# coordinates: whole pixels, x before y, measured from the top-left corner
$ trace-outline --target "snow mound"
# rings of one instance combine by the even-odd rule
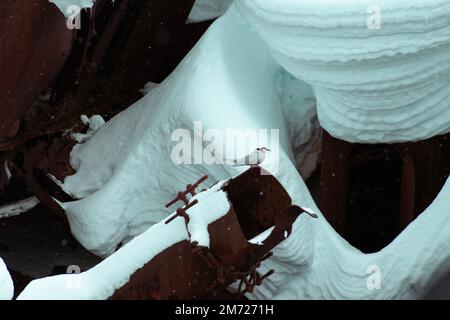
[[[241,12],[271,49],[274,58],[293,75],[312,85],[317,99],[317,112],[322,127],[335,137],[352,142],[398,142],[422,140],[450,131],[450,26],[449,22],[450,4],[449,0],[423,0],[376,1],[377,6],[370,0],[311,1],[307,0],[244,0],[235,2]]]
[[[206,173],[209,177],[205,185],[228,179],[246,168],[226,165],[190,164],[176,165],[171,158],[172,147],[171,136],[176,129],[184,129],[193,133],[194,121],[201,120],[204,131],[214,129],[222,132],[229,128],[244,129],[279,129],[281,150],[290,150],[280,102],[278,81],[281,69],[272,59],[265,45],[242,19],[237,12],[233,11],[216,21],[196,46],[165,81],[148,93],[145,97],[104,125],[87,142],[76,146],[71,155],[71,163],[78,173],[64,180],[64,190],[81,200],[64,204],[73,234],[87,249],[101,256],[109,256],[121,242],[127,242],[170,214],[163,206],[188,184],[196,181]],[[261,146],[249,144],[247,150],[253,150]],[[199,141],[206,148],[210,142]]]
[[[10,300],[13,298],[14,290],[12,279],[1,257],[0,259],[0,300]]]

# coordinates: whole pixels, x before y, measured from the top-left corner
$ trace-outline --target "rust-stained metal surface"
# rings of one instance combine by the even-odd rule
[[[0,151],[16,149],[30,140],[51,134],[57,134],[78,125],[80,114],[101,114],[108,119],[142,97],[140,90],[148,81],[161,82],[176,66],[209,26],[210,22],[187,26],[185,22],[195,0],[140,1],[136,0],[125,0],[113,2],[108,0],[98,0],[92,9],[86,9],[81,12],[81,29],[72,31],[67,29],[64,15],[48,0],[4,1],[0,4],[1,41],[0,46],[0,121]],[[38,103],[37,98],[42,92],[48,99]]]
[[[230,203],[230,209],[226,215],[210,224],[208,230],[210,237],[210,248],[199,246],[197,242],[182,241],[165,250],[132,275],[128,283],[114,293],[111,299],[210,299],[221,298],[230,284],[237,283],[238,287],[234,294],[229,293],[227,297],[240,298],[247,292],[251,292],[275,271],[273,270],[262,276],[256,270],[263,261],[271,256],[271,250],[290,235],[293,223],[304,210],[291,204],[291,199],[287,192],[273,176],[267,174],[261,175],[261,167],[253,167],[237,177],[228,181],[221,189],[227,193]],[[259,230],[263,231],[270,227],[274,227],[268,236],[260,245],[249,242],[253,236],[247,237],[252,231]],[[185,192],[180,192],[175,200],[181,200],[185,206],[197,205],[184,200],[186,191],[195,192],[196,184],[188,185]],[[246,197],[250,199],[252,209],[240,207],[236,200],[241,200]],[[183,209],[183,213],[178,213],[173,218],[184,218],[186,223],[189,224],[189,217]],[[242,216],[252,215],[251,219],[242,219]],[[234,196],[230,199],[230,191]]]
[[[46,89],[55,78],[63,67],[71,51],[74,33],[66,27],[66,20],[55,5],[45,0],[24,0],[22,1],[1,1],[0,6],[0,134],[0,141],[13,137],[18,133],[20,124],[19,120],[26,109],[30,107],[35,98]]]
[[[378,247],[370,245],[366,251],[373,251],[380,249],[386,245],[422,212],[427,208],[436,197],[450,174],[450,134],[434,137],[423,141],[392,144],[377,144],[373,145],[355,144],[334,138],[324,131],[320,184],[320,197],[319,206],[329,222],[342,236],[349,238],[349,233],[379,223],[381,227],[381,232],[391,231],[390,238],[385,234],[374,233],[370,234],[363,230],[358,237],[360,241],[376,243],[380,239]],[[358,228],[351,224],[353,220],[364,221],[363,226]],[[355,179],[355,175],[365,175],[369,177]]]
[[[9,181],[5,163],[13,174],[21,179],[23,187],[38,197],[43,204],[64,221],[62,210],[52,198],[69,200],[66,195],[48,179],[47,174],[52,174],[60,180],[73,173],[69,160],[70,149],[74,144],[66,133],[70,131],[81,131],[85,129],[80,121],[80,115],[100,114],[107,120],[143,96],[140,90],[149,81],[159,82],[170,73],[206,29],[210,23],[193,26],[184,24],[195,0],[142,1],[132,0],[116,1],[98,0],[92,9],[86,9],[81,12],[81,29],[72,31],[67,28],[66,19],[56,6],[47,0],[27,0],[23,1],[2,1],[0,5],[0,107],[0,195],[8,187]],[[46,98],[39,97],[45,93]]]
[[[106,121],[142,97],[140,90],[148,81],[161,82],[171,72],[207,29],[211,21],[193,25],[184,24],[195,0],[124,0],[118,1],[96,0],[93,8],[81,11],[81,30],[69,30],[66,26],[66,19],[56,6],[47,0],[0,0],[0,204],[8,203],[36,196],[42,204],[36,211],[43,213],[50,212],[67,227],[67,238],[70,234],[65,214],[54,199],[65,202],[73,200],[47,174],[53,175],[62,182],[66,176],[73,174],[69,159],[70,151],[75,143],[67,132],[82,132],[87,129],[80,122],[80,115],[100,114]],[[38,234],[47,230],[32,230]],[[17,287],[22,287],[24,283],[15,283]],[[12,226],[17,217],[11,217]]]

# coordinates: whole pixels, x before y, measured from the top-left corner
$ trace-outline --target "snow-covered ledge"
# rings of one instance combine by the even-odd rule
[[[11,277],[8,271],[6,266],[3,261],[1,257],[0,260],[0,300],[10,300],[13,298],[14,290],[13,282]]]
[[[175,165],[170,158],[170,137],[174,129],[183,128],[192,129],[193,121],[202,119],[206,128],[280,128],[280,166],[275,174],[290,194],[295,204],[312,208],[319,214],[319,219],[299,218],[294,226],[292,236],[274,250],[274,256],[261,266],[262,273],[272,267],[277,271],[249,298],[323,298],[334,299],[419,298],[438,277],[450,269],[450,228],[444,227],[450,223],[450,182],[448,182],[432,205],[386,248],[375,254],[363,254],[351,246],[335,232],[320,213],[307,188],[294,166],[288,131],[283,118],[280,82],[280,68],[271,57],[268,47],[247,24],[233,4],[229,11],[209,28],[207,33],[169,78],[140,101],[107,123],[87,142],[76,147],[72,155],[72,162],[78,173],[66,179],[64,186],[67,191],[83,199],[65,205],[73,233],[86,248],[103,255],[111,254],[120,242],[129,240],[170,214],[161,207],[181,187],[204,174],[209,174],[212,182],[226,179],[236,174],[238,169],[226,166],[208,165]],[[371,282],[369,271],[379,273],[381,281],[379,285]]]
[[[197,200],[198,204],[188,210],[190,221],[187,229],[183,218],[178,218],[166,224],[170,217],[154,225],[93,268],[79,274],[68,274],[49,277],[32,281],[19,296],[18,300],[34,300],[38,299],[53,300],[105,300],[111,297],[115,292],[126,284],[134,273],[158,255],[173,245],[185,240],[209,247],[209,234],[207,230],[208,225],[226,214],[230,208],[225,192],[220,189],[223,184],[217,184],[212,188],[195,196],[192,201]]]
[[[274,57],[285,69],[298,78],[312,85],[317,99],[318,116],[322,127],[332,135],[343,140],[362,143],[405,142],[423,140],[450,131],[450,2],[446,0],[397,0],[393,1],[353,0],[242,0],[235,3],[245,18],[269,46]]]

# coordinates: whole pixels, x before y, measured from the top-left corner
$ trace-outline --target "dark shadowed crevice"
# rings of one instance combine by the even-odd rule
[[[350,243],[364,252],[377,252],[392,241],[399,232],[399,218],[401,191],[402,159],[393,147],[365,146],[356,150],[350,158],[348,181],[347,216],[346,220],[345,237]],[[360,162],[358,158],[362,155],[370,156],[370,158]]]

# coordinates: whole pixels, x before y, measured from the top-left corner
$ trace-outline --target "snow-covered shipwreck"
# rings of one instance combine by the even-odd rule
[[[446,0],[388,2],[382,4],[382,28],[367,28],[369,1],[341,1],[330,7],[333,1],[241,0],[223,2],[187,1],[65,1],[36,1],[1,3],[0,19],[14,28],[23,42],[16,42],[9,33],[1,45],[0,135],[2,200],[20,201],[0,206],[0,217],[6,220],[41,203],[62,221],[81,245],[105,260],[80,274],[64,274],[33,280],[18,294],[18,299],[188,299],[215,298],[286,299],[420,299],[450,271],[450,183],[448,179],[450,168],[450,3]],[[204,130],[224,131],[230,128],[279,130],[279,141],[268,141],[268,148],[275,151],[257,167],[202,164],[175,164],[171,159],[173,131],[182,128],[190,132],[200,119]],[[68,2],[87,7],[81,14],[81,30],[67,30],[65,12]],[[13,298],[13,281],[0,257],[0,298]],[[8,188],[16,179],[27,192],[28,200],[8,199]],[[162,207],[184,185],[195,180],[170,203],[174,206]]]

